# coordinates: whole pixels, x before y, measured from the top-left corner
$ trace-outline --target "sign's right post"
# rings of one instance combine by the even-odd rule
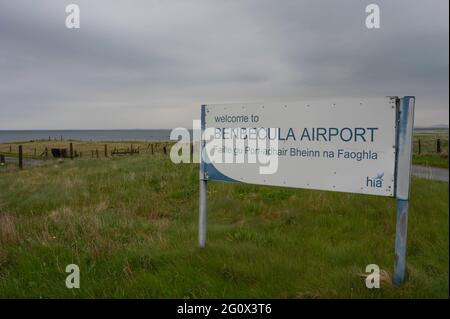
[[[407,233],[408,212],[410,189],[412,152],[412,143],[414,119],[414,113],[415,97],[407,96],[399,99],[397,123],[397,150],[396,173],[396,187],[395,196],[397,200],[396,234],[395,245],[395,260],[393,281],[396,286],[402,285],[405,277],[406,263]]]

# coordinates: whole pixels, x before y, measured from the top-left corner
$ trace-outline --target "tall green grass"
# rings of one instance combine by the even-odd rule
[[[401,288],[393,288],[386,279],[379,290],[366,289],[362,276],[367,265],[375,263],[391,275],[394,261],[393,250],[395,231],[395,199],[351,194],[214,182],[209,183],[208,241],[206,250],[197,248],[198,195],[198,164],[173,164],[163,154],[101,160],[77,160],[20,170],[0,169],[0,297],[58,298],[62,297],[207,298],[225,297],[319,298],[405,298],[429,297],[448,298],[449,217],[448,183],[414,179],[408,232],[407,281]],[[71,263],[79,264],[81,271],[81,289],[65,288],[65,266]]]

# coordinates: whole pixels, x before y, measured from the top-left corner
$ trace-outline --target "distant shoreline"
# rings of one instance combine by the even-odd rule
[[[58,141],[62,140],[66,141],[70,140],[77,141],[170,141],[170,129],[152,130],[154,129],[131,129],[129,130],[0,130],[0,143],[12,143],[20,141],[41,141],[45,140],[50,141]]]
[[[0,143],[11,143],[35,141],[87,141],[85,142],[93,141],[97,142],[102,141],[114,141],[118,142],[135,141],[145,141],[154,142],[161,141],[163,142],[170,141],[170,135],[171,129],[117,129],[113,130],[101,129],[86,130],[80,129],[75,129],[73,130],[0,130]],[[449,127],[416,127],[413,129],[417,132],[449,132]],[[192,130],[190,130],[191,134],[192,136]]]
[[[419,131],[449,131],[449,127],[414,127],[414,130]]]

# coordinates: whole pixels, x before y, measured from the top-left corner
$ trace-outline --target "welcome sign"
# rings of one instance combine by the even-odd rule
[[[397,202],[395,249],[394,283],[399,286],[405,279],[408,208],[409,204],[415,96],[400,97],[389,97],[370,99],[301,102],[284,104],[237,104],[203,105],[201,111],[201,152],[199,206],[199,246],[203,248],[206,244],[207,204],[207,180],[218,180],[356,193],[395,197]]]
[[[389,196],[393,197],[395,193],[397,97],[384,97],[383,98],[301,102],[281,104],[226,104],[202,106],[202,122],[203,136],[202,168],[206,179],[241,182],[259,184]]]

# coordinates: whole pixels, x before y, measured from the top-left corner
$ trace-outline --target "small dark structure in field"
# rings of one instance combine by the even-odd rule
[[[68,156],[68,152],[66,148],[53,148],[52,147],[51,152],[54,158],[67,158]]]

